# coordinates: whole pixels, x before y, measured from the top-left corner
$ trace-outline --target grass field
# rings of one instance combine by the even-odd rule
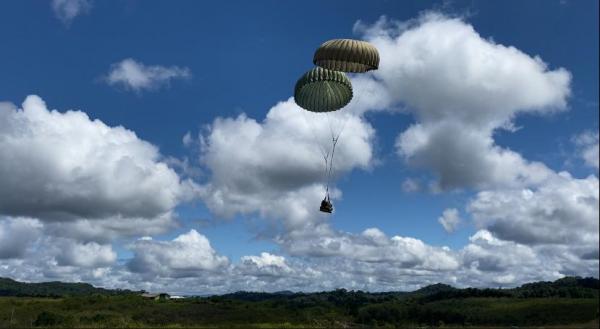
[[[416,299],[390,298],[350,303],[326,298],[310,296],[278,298],[259,301],[247,301],[216,297],[161,301],[146,300],[134,294],[118,296],[96,296],[57,298],[0,297],[0,328],[35,327],[81,327],[85,328],[112,327],[171,327],[246,328],[359,327],[413,327],[434,326],[457,327],[495,327],[598,328],[598,302],[596,298],[565,299],[557,298],[469,298],[441,300],[423,303]]]

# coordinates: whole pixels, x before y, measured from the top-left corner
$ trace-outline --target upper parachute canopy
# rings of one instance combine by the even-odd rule
[[[316,112],[330,112],[340,109],[349,103],[353,95],[351,82],[343,72],[329,70],[321,67],[315,67],[303,75],[296,83],[294,95],[295,102],[301,107],[309,111]]]
[[[313,62],[316,65],[328,69],[338,71],[359,73],[363,73],[368,71],[377,69],[379,65],[379,54],[376,48],[368,42],[350,39],[335,39],[324,42],[317,50],[314,55]]]

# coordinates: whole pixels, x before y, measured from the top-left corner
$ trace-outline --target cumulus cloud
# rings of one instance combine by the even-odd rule
[[[164,86],[169,85],[172,80],[179,79],[186,79],[192,77],[189,68],[185,67],[172,66],[168,67],[156,65],[152,66],[145,65],[131,58],[128,58],[112,65],[109,74],[105,77],[105,81],[112,86],[119,86],[135,92],[140,92],[144,90],[154,90]]]
[[[48,109],[42,99],[37,96],[28,96],[20,109],[12,109],[7,106],[0,107],[0,187],[0,213],[13,216],[25,216],[54,221],[85,219],[104,219],[112,217],[130,218],[155,218],[168,213],[180,202],[191,195],[194,184],[189,181],[181,181],[176,172],[161,161],[161,156],[155,146],[138,138],[133,132],[122,127],[110,127],[98,120],[91,120],[83,111],[60,112]]]
[[[7,217],[0,220],[0,277],[9,277],[22,280],[31,281],[56,280],[98,282],[102,275],[109,274],[116,261],[117,255],[110,244],[100,244],[93,242],[83,243],[70,238],[53,236],[47,229],[45,223],[36,219]]]
[[[280,268],[289,268],[285,262],[285,258],[281,256],[274,255],[266,252],[262,252],[260,256],[243,256],[241,259],[243,264],[251,264],[259,268],[263,268],[272,266]]]
[[[218,255],[215,250],[211,247],[209,240],[203,235],[192,229],[188,233],[182,234],[171,241],[157,241],[150,238],[139,239],[133,243],[130,247],[134,254],[133,258],[129,261],[128,266],[130,270],[148,276],[179,277],[200,276],[206,271],[214,271],[226,267],[229,263],[227,257]]]
[[[53,10],[55,14],[64,24],[68,26],[72,22],[74,18],[80,15],[88,13],[91,9],[92,5],[92,0],[52,0],[51,5]]]
[[[492,286],[496,285],[513,286],[528,282],[543,280],[554,280],[566,275],[591,276],[598,277],[598,257],[584,258],[577,254],[577,248],[573,248],[576,244],[569,245],[549,244],[528,245],[513,241],[502,240],[490,231],[484,229],[477,232],[470,238],[470,243],[458,252],[464,265],[455,274],[461,277],[463,282],[473,286]]]
[[[286,262],[285,257],[271,254],[263,251],[259,256],[243,256],[241,259],[241,263],[237,266],[244,274],[248,274],[256,276],[284,276],[293,271]]]
[[[470,243],[459,252],[463,263],[459,275],[465,276],[465,281],[477,286],[491,286],[496,285],[513,286],[521,282],[527,282],[539,280],[555,280],[565,275],[560,273],[559,263],[555,260],[547,263],[532,247],[514,242],[501,240],[488,231],[480,230],[469,238]]]
[[[545,243],[571,245],[575,243],[598,249],[599,213],[598,177],[592,176],[582,179],[576,179],[563,172],[536,188],[492,190],[479,192],[475,198],[468,206],[468,211],[472,214],[476,224],[488,230],[504,240],[513,241],[525,244],[541,244]]]
[[[360,234],[347,233],[333,230],[326,227],[321,227],[321,231],[303,232],[293,232],[287,235],[278,237],[277,241],[291,254],[297,256],[324,257],[339,257],[362,262],[383,263],[404,268],[416,268],[432,270],[446,270],[458,268],[458,263],[448,248],[432,247],[415,238],[398,236],[388,237],[377,228],[368,228]]]
[[[175,219],[175,214],[170,211],[152,218],[114,216],[101,219],[76,219],[69,221],[56,221],[44,223],[44,231],[48,234],[53,236],[70,238],[84,242],[94,242],[105,243],[122,238],[126,238],[144,236],[151,236],[165,233],[172,229],[176,228],[179,224]]]
[[[599,136],[598,132],[586,131],[578,135],[573,138],[575,145],[579,147],[579,154],[585,162],[585,164],[598,170],[599,166]]]
[[[62,252],[55,257],[59,265],[64,266],[74,266],[92,268],[104,267],[112,265],[117,260],[117,255],[110,245],[102,245],[95,242],[79,243],[70,240],[58,242],[57,245],[61,248]]]
[[[482,271],[492,272],[505,271],[512,271],[516,273],[520,272],[517,267],[527,266],[532,267],[540,267],[539,258],[531,248],[524,245],[513,242],[501,240],[492,235],[489,231],[482,230],[477,232],[469,238],[470,242],[462,251],[462,255],[464,264],[467,268],[476,269]]]
[[[396,144],[398,153],[411,164],[431,169],[439,176],[441,188],[471,187],[482,188],[501,185],[520,185],[541,181],[550,172],[543,164],[526,161],[519,154],[495,145],[492,137],[494,130],[510,128],[515,115],[526,112],[549,113],[566,110],[566,100],[570,93],[570,73],[562,68],[551,70],[538,56],[532,57],[511,46],[504,46],[483,38],[468,24],[459,19],[430,13],[413,22],[401,24],[389,21],[383,18],[372,26],[361,25],[364,36],[378,48],[381,58],[380,69],[372,74],[373,83],[377,83],[387,96],[390,104],[405,104],[404,109],[413,113],[418,121],[398,136]]]
[[[41,232],[42,224],[37,220],[29,218],[4,218],[0,217],[0,259],[17,258],[24,256],[26,249],[39,238]]]
[[[309,113],[298,107],[291,98],[271,108],[263,122],[259,122],[244,115],[233,118],[217,118],[200,137],[201,147],[201,161],[211,171],[210,181],[204,185],[202,195],[209,208],[219,216],[230,217],[237,213],[247,214],[258,213],[264,217],[284,219],[286,225],[290,228],[297,227],[321,218],[318,212],[318,205],[325,192],[323,185],[325,180],[323,152],[330,152],[331,132],[327,116]],[[360,117],[350,114],[340,113],[336,120],[343,123],[343,135],[335,149],[334,172],[339,175],[350,171],[355,168],[369,168],[372,157],[371,140],[373,136],[373,128]],[[335,190],[332,196],[337,197]]]
[[[442,216],[438,218],[438,221],[448,233],[452,233],[453,232],[457,229],[458,225],[460,225],[461,221],[458,210],[454,208],[444,209]]]
[[[379,50],[381,58],[380,69],[374,73],[384,86],[394,92],[397,101],[406,102],[422,121],[438,121],[443,118],[461,121],[476,126],[495,127],[504,123],[519,111],[530,111],[549,112],[565,109],[566,98],[569,94],[570,73],[562,68],[551,71],[540,57],[532,57],[511,46],[504,46],[482,38],[472,26],[456,18],[451,18],[438,14],[426,14],[406,30],[389,29],[384,24],[385,18],[372,26],[365,35]]]
[[[399,153],[413,165],[431,168],[439,177],[439,185],[442,189],[466,187],[487,188],[518,186],[537,184],[551,175],[552,171],[543,164],[538,162],[530,162],[522,158],[520,154],[500,147],[494,144],[490,131],[470,130],[460,122],[447,122],[443,121],[438,123],[414,124],[398,137],[396,144]]]

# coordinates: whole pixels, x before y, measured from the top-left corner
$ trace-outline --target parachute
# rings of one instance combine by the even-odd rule
[[[353,95],[351,82],[343,72],[333,71],[319,67],[315,67],[303,75],[296,83],[294,95],[295,102],[301,107],[312,112],[328,112],[335,111],[342,108],[350,102]]]
[[[378,69],[379,63],[379,55],[377,49],[367,42],[358,40],[346,39],[336,39],[327,41],[320,46],[316,51],[313,58],[313,63],[318,66],[328,69],[338,71],[360,73]]]
[[[321,204],[320,211],[329,213],[333,211],[329,195],[329,186],[333,170],[333,164],[335,149],[349,115],[337,115],[337,111],[345,107],[353,99],[353,91],[351,82],[344,72],[355,73],[361,73],[378,69],[379,65],[379,55],[377,49],[366,41],[347,39],[335,39],[324,42],[316,51],[313,58],[313,62],[316,66],[300,77],[295,85],[294,100],[300,107],[315,114],[325,115],[331,131],[331,140],[330,149],[326,150],[321,147],[321,151],[325,161],[326,191],[325,197]],[[343,122],[335,126],[332,121]]]

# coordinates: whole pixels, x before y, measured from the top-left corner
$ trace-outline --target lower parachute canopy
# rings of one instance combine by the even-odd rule
[[[341,109],[351,101],[353,94],[351,82],[343,72],[330,70],[319,67],[315,67],[303,75],[296,83],[294,95],[295,102],[301,107],[312,112],[329,112]]]

